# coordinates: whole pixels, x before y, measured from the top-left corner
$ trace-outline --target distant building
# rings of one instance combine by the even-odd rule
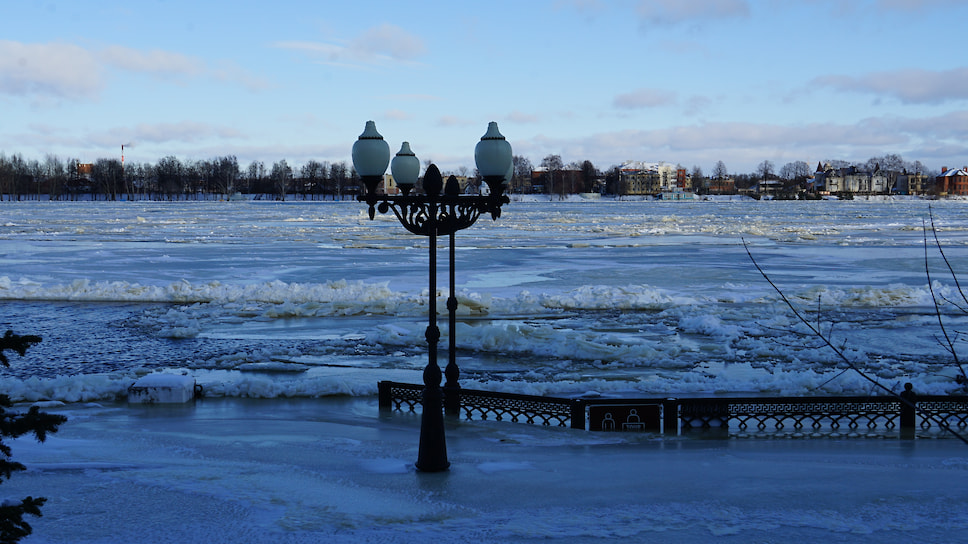
[[[853,166],[835,169],[829,163],[818,166],[818,170],[815,174],[815,184],[818,191],[831,194],[845,192],[859,194],[882,194],[890,192],[891,188],[886,174],[877,166],[872,173]]]
[[[916,195],[924,194],[926,189],[925,185],[926,179],[924,175],[920,172],[911,174],[906,172],[898,174],[895,189],[899,194]]]
[[[784,189],[784,185],[782,181],[778,179],[763,179],[754,186],[756,194],[774,196],[782,193]]]
[[[65,184],[65,189],[71,193],[90,192],[93,181],[93,177],[94,163],[77,163],[76,168],[76,174],[69,177]]]
[[[735,181],[731,178],[711,178],[707,180],[707,186],[709,194],[736,194],[737,191]]]
[[[687,177],[684,169],[678,169],[674,166],[664,162],[650,163],[639,161],[627,161],[619,167],[619,186],[620,194],[627,195],[655,195],[663,192],[687,189]]]
[[[457,181],[460,187],[460,193],[465,194],[476,195],[481,194],[482,188],[484,186],[482,178],[476,177],[471,177],[458,175],[454,174],[453,176]],[[450,175],[444,177],[445,184],[449,181]]]
[[[682,168],[678,168],[676,171],[676,188],[684,191],[688,191],[692,189],[692,177],[688,174],[686,169]]]
[[[936,178],[935,191],[940,195],[968,195],[968,167],[964,167],[956,170],[954,169],[950,170],[943,166],[941,175]]]

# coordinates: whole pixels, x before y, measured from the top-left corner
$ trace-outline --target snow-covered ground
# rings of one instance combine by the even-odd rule
[[[50,499],[27,544],[176,543],[561,542],[660,542],[949,543],[963,541],[968,527],[968,461],[964,445],[954,440],[832,440],[736,441],[658,438],[640,434],[599,433],[498,422],[463,422],[447,427],[450,472],[429,474],[414,472],[419,422],[415,415],[379,416],[372,398],[256,399],[209,399],[185,406],[75,405],[53,409],[68,415],[71,422],[42,446],[22,438],[13,443],[16,456],[31,467],[2,486],[4,496],[44,495]]]

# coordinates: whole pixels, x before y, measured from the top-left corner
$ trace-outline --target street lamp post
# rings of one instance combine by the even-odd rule
[[[450,296],[447,302],[450,321],[450,356],[446,371],[448,413],[459,412],[459,371],[455,359],[455,327],[457,303],[454,293],[454,233],[474,224],[482,214],[490,214],[495,221],[501,214],[501,207],[510,200],[504,194],[504,184],[512,163],[511,146],[500,133],[495,122],[490,122],[487,131],[475,148],[475,163],[490,191],[487,196],[461,196],[457,179],[450,175],[445,185],[437,167],[431,163],[424,174],[422,195],[413,192],[419,172],[419,161],[411,150],[408,142],[404,142],[391,164],[388,145],[377,131],[373,121],[368,121],[352,150],[353,163],[365,186],[365,193],[357,198],[369,205],[368,214],[372,220],[377,210],[382,214],[392,212],[408,232],[429,238],[429,318],[425,336],[428,346],[428,362],[423,373],[424,389],[422,399],[421,431],[416,469],[425,472],[445,471],[449,467],[443,421],[443,392],[441,388],[442,373],[437,361],[440,332],[437,326],[436,291],[437,235],[450,236]],[[377,194],[388,164],[402,195]]]

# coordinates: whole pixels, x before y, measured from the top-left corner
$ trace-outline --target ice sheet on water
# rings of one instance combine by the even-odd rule
[[[891,385],[913,380],[921,392],[944,390],[952,375],[948,357],[938,347],[932,294],[926,281],[921,223],[927,205],[917,201],[808,203],[716,202],[674,204],[602,201],[597,203],[514,202],[498,222],[481,222],[458,236],[457,269],[458,322],[455,328],[463,379],[485,387],[578,394],[593,387],[604,392],[783,391],[861,392],[867,386],[841,375],[844,363],[814,342],[748,260],[742,240],[788,297],[843,344],[847,355]],[[427,316],[426,240],[402,234],[391,216],[370,223],[356,203],[207,203],[5,203],[0,304],[18,332],[41,328],[46,341],[30,351],[25,361],[45,382],[24,382],[23,366],[11,370],[23,383],[9,386],[25,398],[98,399],[124,388],[124,383],[150,370],[226,371],[228,383],[208,389],[230,395],[369,394],[373,388],[314,378],[313,371],[278,360],[309,357],[358,368],[361,360],[372,362],[375,376],[393,369],[420,370]],[[968,261],[956,251],[967,243],[968,213],[955,203],[936,203],[940,236],[956,269],[968,271]],[[938,272],[931,287],[938,296],[952,300],[958,293],[948,276]],[[441,266],[435,313],[446,316],[446,286]],[[950,330],[968,325],[968,318],[947,308]],[[443,346],[450,336],[449,325],[442,319]]]

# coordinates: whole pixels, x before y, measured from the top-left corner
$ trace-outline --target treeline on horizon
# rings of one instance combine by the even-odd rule
[[[253,161],[243,168],[235,156],[229,155],[200,160],[182,160],[174,156],[166,156],[155,163],[124,162],[114,158],[101,158],[86,164],[74,158],[64,160],[49,154],[42,160],[26,159],[19,154],[7,155],[0,153],[0,199],[15,200],[46,197],[55,200],[92,199],[96,200],[141,199],[174,200],[220,197],[237,193],[253,194],[283,200],[289,195],[304,199],[339,199],[357,194],[362,189],[355,169],[345,161],[333,162],[311,160],[295,169],[283,158],[268,167],[261,161]],[[555,194],[599,191],[608,194],[621,194],[618,164],[602,172],[587,160],[565,164],[559,154],[543,157],[540,166],[548,174],[538,190]],[[749,188],[762,180],[774,179],[791,186],[803,186],[816,169],[805,161],[793,161],[777,169],[772,161],[763,160],[755,171],[747,174],[729,174],[724,161],[718,161],[708,177],[698,165],[688,170],[694,191],[702,193],[708,179],[733,179],[738,190]],[[870,171],[921,173],[932,180],[938,172],[929,172],[920,161],[909,162],[893,153],[858,163],[837,160],[823,161],[835,168],[854,167]],[[533,165],[527,157],[514,156],[514,177],[509,192],[530,192]],[[448,174],[476,178],[478,173],[463,166]],[[563,181],[565,171],[572,173],[570,184]]]

